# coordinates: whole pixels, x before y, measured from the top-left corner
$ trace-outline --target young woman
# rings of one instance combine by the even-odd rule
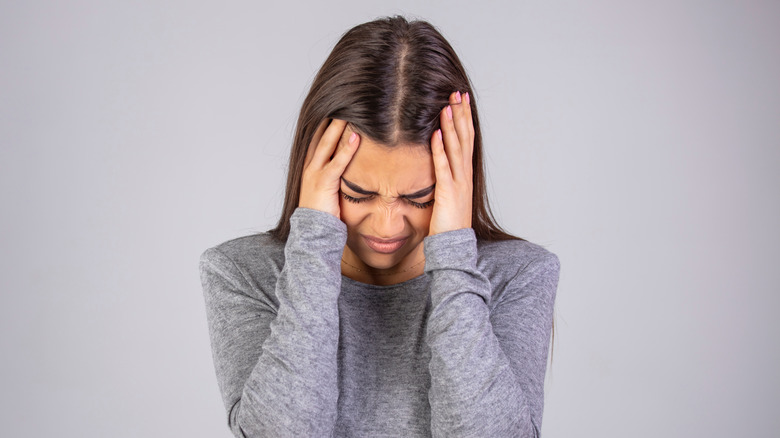
[[[201,259],[201,271],[216,372],[232,432],[239,437],[421,436],[538,437],[542,419],[545,375],[559,269],[558,257],[541,247],[503,232],[492,218],[487,201],[479,120],[471,83],[451,46],[431,24],[394,17],[358,25],[342,37],[320,70],[301,109],[291,153],[284,208],[275,230],[232,240],[205,251]]]

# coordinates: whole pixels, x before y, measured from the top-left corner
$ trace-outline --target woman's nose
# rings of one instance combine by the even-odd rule
[[[392,202],[380,202],[376,212],[373,215],[374,222],[373,227],[379,238],[387,239],[402,236],[405,228],[403,214],[402,210],[398,204],[400,200],[397,199]]]

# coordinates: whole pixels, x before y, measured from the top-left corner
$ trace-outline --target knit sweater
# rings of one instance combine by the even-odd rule
[[[538,437],[542,421],[545,376],[553,310],[559,274],[559,258],[542,247],[524,240],[489,242],[477,240],[472,229],[453,230],[424,238],[425,274],[389,287],[360,283],[342,275],[340,261],[346,240],[346,225],[330,214],[299,207],[291,217],[291,232],[285,243],[263,233],[231,240],[203,252],[200,267],[215,368],[231,431],[238,437]]]

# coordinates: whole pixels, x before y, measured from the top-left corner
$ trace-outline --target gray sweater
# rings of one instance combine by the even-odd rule
[[[217,380],[226,406],[229,427],[236,437],[538,437],[543,414],[544,384],[554,302],[559,274],[559,260],[553,253],[527,241],[478,242],[471,228],[425,237],[425,274],[394,286],[378,286],[360,283],[341,275],[340,260],[346,240],[346,226],[333,215],[299,207],[292,216],[290,236],[285,244],[264,233],[232,240],[205,251],[201,258],[201,274]]]

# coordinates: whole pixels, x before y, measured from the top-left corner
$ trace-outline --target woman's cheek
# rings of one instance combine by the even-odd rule
[[[340,200],[340,204],[341,220],[349,226],[353,226],[357,225],[360,221],[361,211],[365,208],[361,205],[355,204],[346,200],[342,197]]]
[[[433,209],[431,205],[430,207],[423,209],[415,208],[418,210],[419,214],[415,221],[415,227],[423,231],[426,236],[429,234],[429,230]]]

